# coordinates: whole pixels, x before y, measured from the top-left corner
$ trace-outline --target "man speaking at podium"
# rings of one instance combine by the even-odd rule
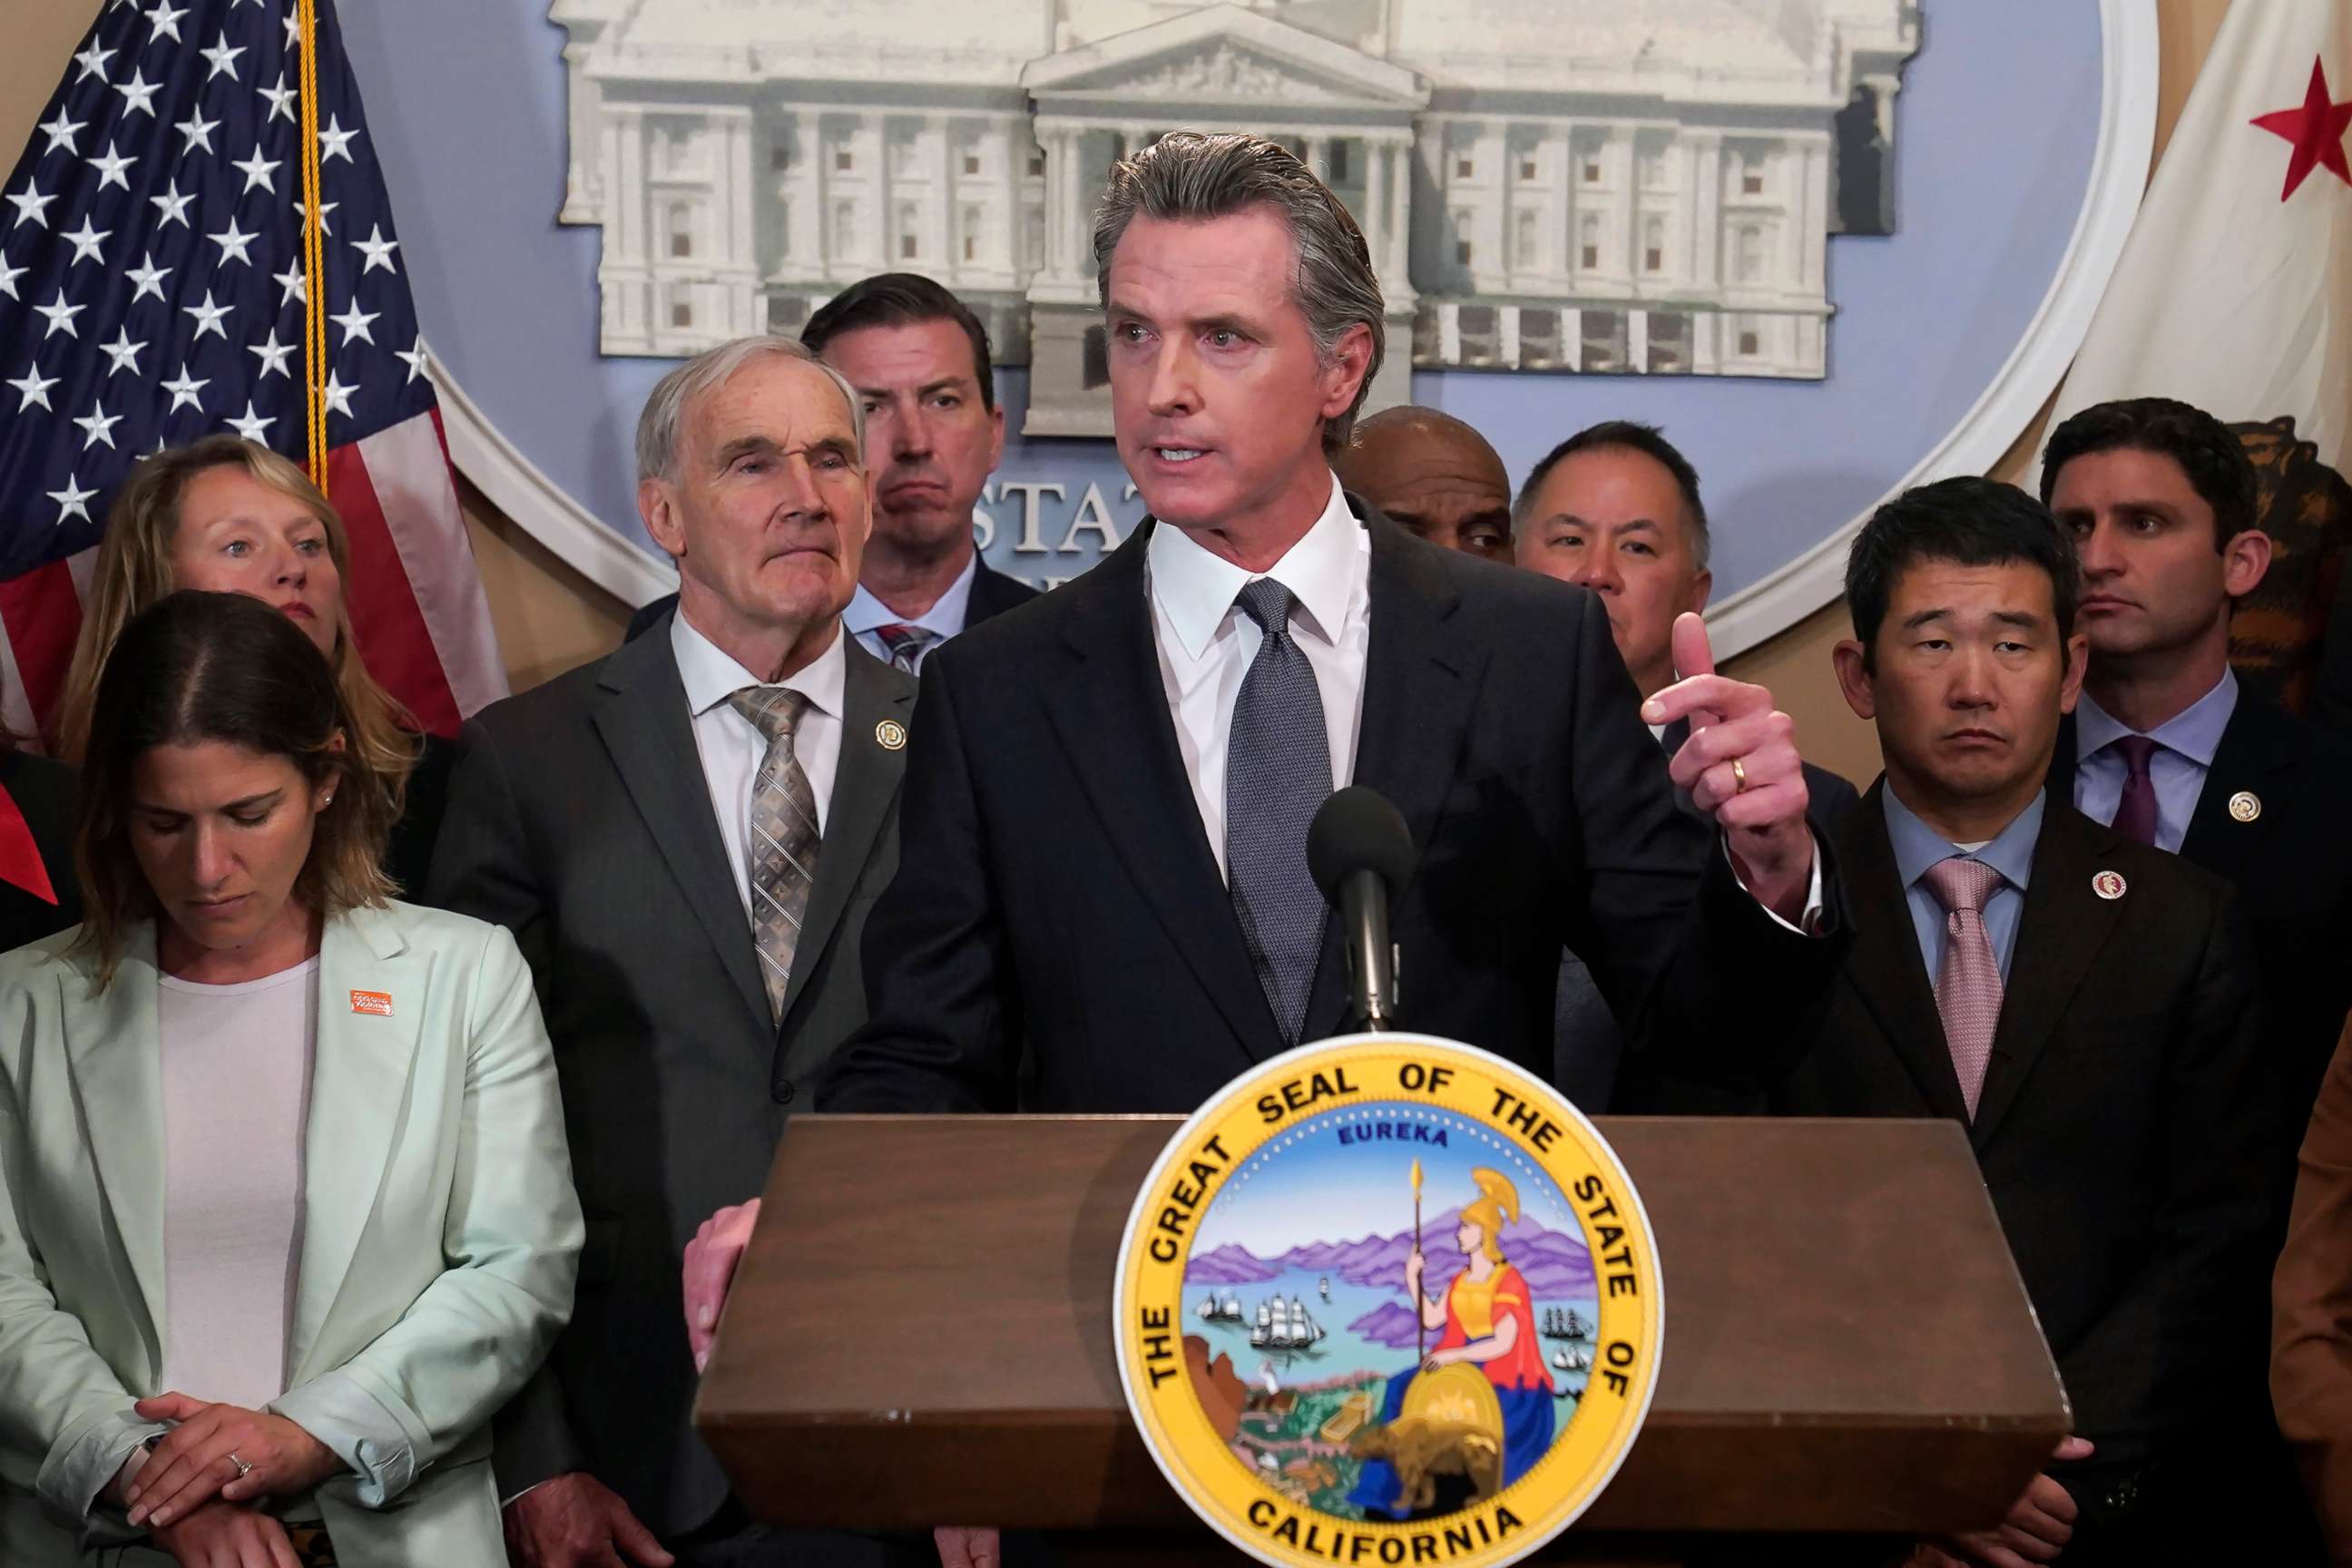
[[[1419,859],[1394,908],[1402,1026],[1479,1044],[1548,1075],[1559,948],[1582,954],[1635,1047],[1670,1054],[1681,1072],[1744,1083],[1767,1077],[1808,1038],[1840,953],[1790,724],[1764,689],[1717,676],[1696,616],[1676,627],[1680,681],[1642,703],[1590,594],[1425,544],[1341,492],[1330,469],[1383,353],[1383,303],[1362,236],[1338,199],[1283,147],[1252,136],[1174,133],[1118,165],[1095,223],[1118,449],[1152,513],[1117,553],[1074,584],[963,635],[927,663],[902,802],[903,858],[864,948],[873,1019],[836,1057],[817,1094],[823,1111],[1186,1112],[1252,1063],[1344,1026],[1345,952],[1305,861],[1308,820],[1337,785],[1369,784],[1400,808]],[[1689,717],[1695,735],[1668,764],[1643,725]]]

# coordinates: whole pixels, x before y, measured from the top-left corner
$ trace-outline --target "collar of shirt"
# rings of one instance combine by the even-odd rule
[[[1959,847],[1924,823],[1888,788],[1882,791],[1885,816],[1899,878],[1906,890],[1915,886],[1931,867],[1959,853]],[[2047,791],[2038,791],[2030,805],[1971,857],[1991,867],[2002,876],[2008,885],[2021,890],[2028,887],[2032,857],[2045,809]]]
[[[863,637],[882,626],[902,624],[933,631],[942,639],[952,637],[964,629],[970,596],[980,562],[976,549],[957,578],[924,615],[910,618],[900,616],[859,584],[843,616],[843,624],[852,635]]]
[[[1335,475],[1327,506],[1312,527],[1265,574],[1253,574],[1210,552],[1176,526],[1156,524],[1149,546],[1148,562],[1151,597],[1190,660],[1200,661],[1243,587],[1260,576],[1270,577],[1289,590],[1298,601],[1301,625],[1328,644],[1337,645],[1355,586],[1369,573],[1365,530],[1349,509]]]
[[[2238,700],[2239,688],[2233,672],[2226,668],[2221,679],[2209,692],[2168,721],[2146,734],[2163,747],[2209,769]],[[2079,698],[2076,720],[2077,761],[2092,757],[2118,739],[2137,732],[2102,709],[2085,690]]]
[[[780,682],[762,681],[695,628],[683,612],[672,616],[671,634],[673,650],[692,715],[698,718],[747,686],[779,685],[803,694],[818,710],[837,719],[843,714],[845,675],[845,638],[837,632],[823,654]]]

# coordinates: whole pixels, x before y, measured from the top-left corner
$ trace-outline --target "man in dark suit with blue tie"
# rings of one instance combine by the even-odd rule
[[[1344,964],[1336,931],[1305,868],[1307,820],[1338,783],[1369,784],[1397,804],[1413,836],[1420,869],[1396,903],[1404,1024],[1490,1047],[1548,1071],[1558,955],[1563,944],[1587,953],[1638,1043],[1669,1044],[1695,1069],[1748,1078],[1765,1074],[1798,1039],[1840,945],[1801,931],[1824,884],[1787,717],[1765,691],[1706,673],[1703,630],[1689,619],[1684,664],[1702,673],[1649,700],[1646,721],[1701,726],[1669,763],[1644,730],[1646,719],[1590,595],[1423,544],[1374,512],[1360,516],[1332,478],[1336,450],[1377,363],[1384,310],[1361,237],[1342,205],[1285,149],[1255,137],[1173,134],[1117,171],[1098,224],[1115,422],[1123,459],[1152,509],[1149,520],[1109,562],[1055,594],[950,643],[929,666],[910,758],[901,874],[876,910],[867,974],[877,1014],[826,1076],[826,1110],[1185,1110],[1251,1063],[1342,1025]]]
[[[1842,945],[1789,721],[1762,689],[1713,676],[1696,617],[1680,628],[1687,680],[1642,703],[1590,595],[1420,542],[1343,493],[1330,468],[1381,357],[1386,311],[1363,237],[1339,201],[1286,149],[1255,136],[1173,132],[1116,167],[1095,230],[1118,447],[1152,513],[1116,554],[1072,584],[955,639],[928,664],[902,806],[903,859],[869,926],[866,974],[876,1014],[819,1082],[820,1110],[1186,1111],[1251,1065],[1343,1026],[1344,951],[1305,862],[1307,822],[1337,784],[1368,784],[1399,807],[1419,858],[1395,905],[1402,1027],[1465,1038],[1548,1073],[1560,948],[1585,952],[1639,1047],[1672,1050],[1688,1071],[1767,1076],[1806,1039]],[[1687,717],[1696,731],[1670,765],[1643,726]],[[950,1537],[944,1555],[960,1565],[978,1542]]]

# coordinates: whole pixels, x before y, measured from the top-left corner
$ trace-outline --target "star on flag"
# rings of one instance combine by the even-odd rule
[[[2352,186],[2352,165],[2348,165],[2345,143],[2347,128],[2352,126],[2352,100],[2333,103],[2323,60],[2315,57],[2304,103],[2299,108],[2278,110],[2254,118],[2250,123],[2288,141],[2292,149],[2281,201],[2289,200],[2315,167],[2323,167]]]

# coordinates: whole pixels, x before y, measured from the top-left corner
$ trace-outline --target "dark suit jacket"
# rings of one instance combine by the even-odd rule
[[[450,783],[461,750],[456,741],[428,732],[421,737],[421,749],[407,781],[402,814],[389,834],[383,868],[400,887],[402,900],[422,903],[428,880],[433,852],[448,801]]]
[[[1649,1058],[1625,1062],[1623,1030],[1597,989],[1582,960],[1571,952],[1563,958],[1555,1017],[1555,1083],[1581,1109],[1593,1115],[1610,1110],[1633,1114],[1741,1114],[1755,1110],[1753,1095],[1668,1076]],[[1808,816],[1820,843],[1833,844],[1860,799],[1854,786],[1842,776],[1810,763],[1802,764],[1809,795]],[[1675,721],[1659,739],[1669,759],[1689,737],[1688,721]],[[1677,790],[1677,800],[1688,809],[1688,798]]]
[[[25,820],[57,900],[54,904],[12,884],[0,881],[0,952],[10,950],[80,923],[82,906],[71,845],[76,793],[76,775],[70,767],[50,759],[14,750],[0,752],[0,786]]]
[[[848,645],[844,734],[824,835],[780,1029],[772,1023],[751,932],[713,812],[667,628],[544,686],[493,705],[469,722],[433,865],[435,903],[510,927],[530,965],[555,1051],[586,1236],[574,1313],[542,1376],[501,1421],[498,1461],[503,1496],[571,1468],[593,1471],[658,1531],[677,1532],[706,1521],[726,1495],[723,1476],[688,1426],[696,1382],[680,1321],[678,1258],[702,1219],[761,1191],[788,1108],[805,1109],[810,1075],[866,1016],[857,956],[869,910],[898,862],[896,808],[905,752],[882,744],[877,725],[910,720],[916,683]]]
[[[2257,700],[2242,687],[2240,700],[2218,747],[2181,848],[2182,857],[2234,884],[2252,927],[2270,1037],[2282,1087],[2280,1128],[2273,1142],[2284,1180],[2290,1172],[2323,1077],[2352,1005],[2352,738],[2328,731]],[[2062,730],[2051,776],[2053,797],[2072,802],[2075,765],[2074,731],[2071,716]],[[2262,808],[2252,823],[2235,820],[2228,804],[2241,791],[2254,795]]]
[[[2045,809],[1977,1118],[1968,1131],[1989,1192],[2073,1404],[2076,1426],[2099,1450],[2083,1468],[2053,1471],[2088,1503],[2168,1451],[2194,1461],[2210,1437],[2192,1426],[2233,1382],[2261,1375],[2242,1352],[2261,1348],[2259,1237],[2270,1180],[2261,1143],[2270,1109],[2252,961],[2231,891],[2218,879],[2180,858],[2126,842],[2052,796]],[[1864,796],[1840,842],[1847,906],[1855,933],[1820,1039],[1770,1098],[1780,1115],[1967,1118],[1885,824],[1881,783]],[[2092,878],[2111,868],[2126,879],[2121,898],[2099,898]]]
[[[978,563],[967,602],[965,629],[1038,596],[1039,591],[1005,574],[992,569],[984,560]],[[673,592],[644,606],[634,614],[625,632],[624,642],[633,641],[656,624],[664,620],[677,600]]]
[[[1103,564],[1050,595],[951,641],[929,659],[902,817],[907,845],[899,878],[877,909],[866,960],[876,1018],[834,1061],[818,1096],[824,1110],[1188,1111],[1237,1073],[1283,1050],[1183,770],[1154,649],[1146,587],[1149,521]],[[1823,995],[1839,944],[1782,929],[1737,885],[1710,830],[1675,806],[1662,752],[1637,719],[1633,690],[1596,602],[1584,591],[1432,546],[1371,514],[1369,658],[1354,780],[1387,795],[1407,821],[1420,862],[1392,916],[1402,953],[1400,1025],[1485,1046],[1543,1074],[1550,1070],[1553,1003],[1561,947],[1584,952],[1638,1040],[1666,1042],[1735,1076],[1768,1070],[1778,1047],[1801,1039],[1810,999]],[[1330,921],[1307,1012],[1306,1038],[1337,1032],[1345,1015],[1343,947]]]

